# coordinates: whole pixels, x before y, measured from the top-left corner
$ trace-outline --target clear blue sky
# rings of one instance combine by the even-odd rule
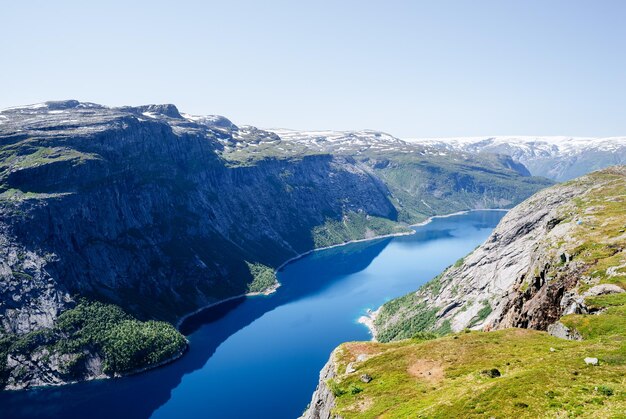
[[[109,105],[175,103],[182,112],[224,115],[239,124],[306,129],[378,129],[403,137],[475,135],[564,135],[597,136],[626,135],[626,1],[559,1],[555,0],[431,1],[176,1],[32,1],[0,0],[0,108],[49,100],[75,98]]]

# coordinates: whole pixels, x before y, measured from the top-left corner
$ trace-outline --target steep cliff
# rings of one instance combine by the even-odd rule
[[[490,330],[511,327],[520,327],[544,330],[565,314],[586,312],[582,297],[611,287],[595,288],[601,284],[620,285],[623,278],[619,267],[624,257],[626,216],[623,195],[626,191],[626,168],[617,166],[541,191],[516,207],[505,216],[486,242],[417,292],[385,304],[379,312],[376,322],[378,340],[384,341],[409,337],[418,331],[435,330],[442,332],[457,331],[467,328]],[[618,268],[614,273],[605,271],[614,264]]]
[[[626,409],[626,385],[623,379],[626,369],[623,343],[626,337],[626,168],[618,165],[539,192],[509,212],[485,243],[420,290],[385,304],[379,311],[376,321],[378,339],[391,342],[353,342],[344,344],[335,350],[333,359],[335,375],[321,383],[311,405],[333,405],[326,418],[397,417],[621,417]],[[332,389],[333,398],[328,400],[328,389]]]
[[[319,381],[316,389],[313,394],[311,402],[303,414],[300,419],[324,419],[333,418],[332,410],[335,406],[335,396],[329,384],[336,374],[335,370],[337,367],[334,360],[335,355],[334,351],[330,357],[329,361],[325,364],[320,373]]]
[[[386,141],[387,148],[367,151],[315,149],[305,141],[282,140],[278,135],[251,127],[238,127],[223,117],[182,115],[173,104],[115,108],[74,101],[64,101],[7,109],[0,113],[0,321],[5,343],[46,329],[63,338],[56,324],[61,313],[75,308],[78,297],[115,304],[139,320],[157,319],[173,322],[185,314],[226,297],[276,286],[273,269],[292,257],[316,247],[362,238],[408,231],[399,221],[419,220],[430,214],[477,207],[511,205],[550,183],[545,180],[530,177],[496,158],[472,158],[456,153],[441,156],[397,140]],[[3,353],[22,355],[57,343],[34,339],[35,345],[4,345]],[[402,177],[393,178],[382,171],[403,164]],[[462,169],[462,179],[446,180],[448,173]],[[419,205],[405,198],[407,191],[419,194]],[[429,178],[415,177],[422,170],[431,174]],[[446,198],[450,206],[431,205]],[[387,163],[372,161],[377,155]],[[14,374],[13,364],[4,362]]]

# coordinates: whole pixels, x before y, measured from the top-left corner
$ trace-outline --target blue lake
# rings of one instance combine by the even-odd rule
[[[232,300],[206,310],[186,322],[183,328],[191,343],[189,352],[176,362],[143,374],[119,379],[95,381],[60,387],[0,393],[0,418],[177,418],[294,418],[300,415],[309,402],[318,380],[318,374],[332,350],[341,342],[370,339],[369,331],[356,320],[370,308],[375,309],[386,301],[414,290],[484,241],[505,213],[500,211],[476,211],[467,214],[435,219],[429,224],[415,228],[416,234],[352,244],[312,253],[285,266],[278,276],[282,286],[271,296],[249,297]]]

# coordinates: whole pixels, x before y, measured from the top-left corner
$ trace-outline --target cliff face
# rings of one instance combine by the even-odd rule
[[[182,116],[173,105],[110,108],[95,104],[64,101],[3,110],[0,119],[0,332],[6,339],[55,328],[59,314],[74,308],[78,297],[114,303],[140,320],[159,319],[173,322],[183,315],[219,299],[274,285],[270,271],[287,259],[318,246],[407,230],[398,221],[410,221],[451,210],[512,204],[550,182],[529,177],[499,159],[485,158],[477,159],[455,154],[443,157],[395,140],[383,142],[388,148],[363,151],[342,147],[336,150],[316,149],[305,141],[284,141],[278,135],[251,127],[238,127],[223,117]],[[456,168],[462,168],[462,179],[449,182],[445,178]],[[420,196],[419,201],[406,198],[413,193]],[[450,206],[436,205],[446,198]],[[37,352],[42,347],[25,345]]]
[[[418,291],[384,305],[380,310],[376,323],[379,339],[386,341],[409,337],[418,331],[431,330],[442,332],[457,331],[468,328],[489,330],[516,327],[545,330],[566,314],[586,312],[583,296],[601,291],[596,287],[608,277],[619,278],[603,270],[594,269],[599,262],[615,259],[616,267],[623,256],[626,241],[624,213],[619,208],[626,179],[626,168],[617,166],[541,191],[512,210],[507,214],[484,244]]]
[[[177,133],[177,120],[170,125],[166,115],[159,121],[116,110],[72,108],[64,111],[80,119],[73,126],[58,125],[55,119],[45,124],[36,116],[17,125],[30,130],[7,132],[6,124],[2,125],[5,156],[2,184],[5,191],[1,203],[3,238],[9,242],[1,250],[16,257],[7,257],[4,270],[32,276],[36,283],[18,280],[6,288],[3,303],[17,298],[28,300],[28,304],[17,303],[7,308],[2,319],[6,331],[21,333],[48,325],[73,293],[112,300],[143,317],[156,317],[170,320],[219,298],[244,292],[252,279],[246,261],[276,266],[287,258],[312,248],[311,227],[354,210],[394,221],[396,213],[384,185],[347,158],[320,155],[291,160],[266,159],[251,166],[228,167],[215,151],[221,146],[207,128],[195,127]]]
[[[334,352],[329,360],[321,370],[318,385],[312,397],[312,399],[308,407],[300,419],[329,419],[338,417],[332,414],[332,410],[335,406],[335,397],[331,389],[328,384],[328,380],[333,379],[336,375],[335,371],[336,367],[334,360]]]

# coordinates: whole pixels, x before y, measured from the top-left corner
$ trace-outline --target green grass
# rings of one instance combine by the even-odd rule
[[[483,306],[478,312],[474,318],[473,318],[468,326],[470,328],[478,324],[479,324],[486,319],[493,310],[491,306],[487,300],[483,300],[482,302]]]
[[[542,332],[519,329],[508,329],[503,331],[460,333],[433,340],[421,341],[406,340],[387,344],[371,343],[350,343],[342,345],[337,352],[337,371],[344,371],[348,362],[353,362],[359,353],[367,353],[375,355],[358,365],[356,373],[335,377],[335,387],[348,390],[354,384],[363,388],[356,394],[346,391],[337,397],[335,413],[345,418],[395,418],[418,417],[440,418],[459,417],[531,418],[538,417],[617,417],[626,410],[626,383],[623,378],[626,373],[626,362],[623,358],[624,348],[622,342],[593,340],[580,342],[561,340]],[[410,372],[412,366],[424,360],[430,362],[425,373],[432,372],[432,379],[416,376]],[[589,356],[600,357],[600,366],[594,367],[585,365],[584,358]],[[374,378],[369,384],[361,383],[358,377],[365,372]],[[481,372],[496,368],[502,376],[493,378]]]
[[[403,297],[393,300],[382,307],[375,321],[376,326],[378,331],[377,338],[380,342],[388,342],[392,340],[405,339],[414,336],[415,334],[432,328],[437,320],[436,314],[440,309],[428,307],[424,302],[418,302],[415,293],[410,293]],[[411,307],[411,316],[406,316],[402,315],[405,307]],[[399,321],[389,322],[389,319],[393,318],[400,313]],[[386,325],[379,329],[378,325]]]

